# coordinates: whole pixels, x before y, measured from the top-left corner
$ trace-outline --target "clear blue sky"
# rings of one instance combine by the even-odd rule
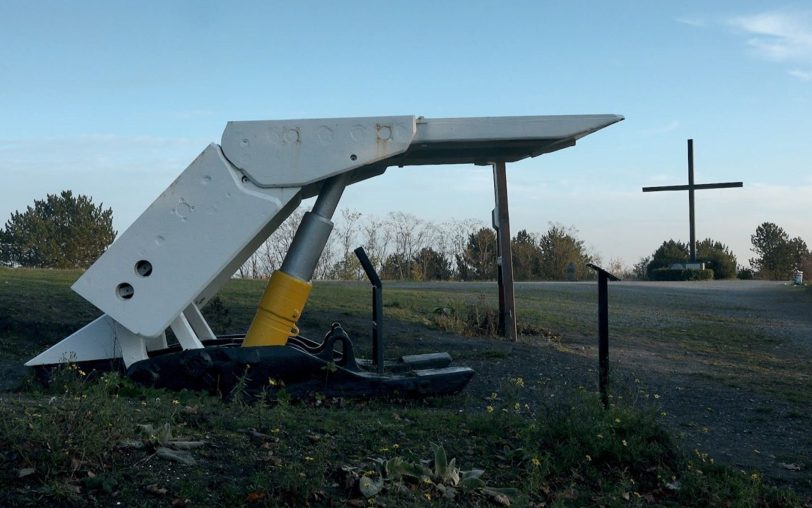
[[[641,186],[686,183],[686,138],[695,138],[697,182],[744,180],[745,188],[698,192],[698,238],[711,237],[731,246],[743,265],[751,255],[749,237],[761,221],[773,221],[812,245],[812,4],[805,2],[718,1],[656,2],[551,1],[252,2],[43,2],[0,0],[0,220],[47,194],[70,188],[114,208],[116,227],[122,232],[210,141],[218,142],[227,120],[270,119],[409,114],[431,117],[612,113],[623,114],[627,120],[583,139],[578,146],[511,166],[508,173],[513,230],[544,231],[551,221],[573,226],[603,259],[621,258],[628,266],[669,238],[688,240],[686,193],[642,194]],[[488,168],[457,166],[396,169],[349,189],[341,206],[380,216],[391,210],[408,211],[428,220],[474,217],[488,223],[494,197]]]

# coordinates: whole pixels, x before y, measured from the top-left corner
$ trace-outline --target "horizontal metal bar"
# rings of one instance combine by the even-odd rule
[[[651,187],[643,187],[641,191],[645,192],[670,191],[699,190],[727,188],[738,188],[743,187],[743,182],[727,182],[723,183],[704,184],[686,185],[663,186]]]

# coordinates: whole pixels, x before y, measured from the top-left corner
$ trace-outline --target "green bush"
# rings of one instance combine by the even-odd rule
[[[740,268],[737,273],[737,278],[741,280],[752,280],[756,277],[752,269],[746,268]]]
[[[710,269],[696,270],[689,269],[675,270],[663,268],[653,270],[649,274],[649,279],[657,281],[680,281],[703,280],[710,280],[714,278],[714,271]]]
[[[706,267],[711,270],[715,279],[728,279],[736,276],[736,259],[728,247],[720,242],[710,239],[706,239],[696,243],[697,262],[705,263]],[[681,278],[677,279],[669,278],[656,278],[650,274],[656,270],[666,268],[675,263],[683,264],[689,262],[689,245],[678,241],[670,240],[663,243],[651,256],[646,266],[646,272],[651,280],[704,280],[704,277],[697,278]]]

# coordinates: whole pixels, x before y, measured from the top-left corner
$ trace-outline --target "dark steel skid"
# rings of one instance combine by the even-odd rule
[[[291,337],[285,346],[240,347],[242,336],[232,336],[209,342],[204,349],[180,351],[178,347],[156,352],[153,357],[134,363],[127,371],[127,375],[138,383],[158,388],[199,390],[228,397],[240,388],[250,393],[273,393],[283,388],[292,397],[299,398],[318,393],[331,397],[376,397],[380,396],[417,397],[452,394],[461,391],[474,375],[474,371],[466,367],[451,367],[451,357],[445,353],[405,356],[394,362],[386,362],[381,370],[372,362],[356,358],[352,341],[337,322],[321,343],[299,336]]]

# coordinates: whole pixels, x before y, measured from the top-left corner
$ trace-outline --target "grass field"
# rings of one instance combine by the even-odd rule
[[[469,315],[489,315],[496,304],[493,284],[439,283],[435,284],[387,283],[384,297],[389,355],[449,348],[456,359],[477,369],[477,377],[462,395],[421,401],[325,399],[317,393],[305,401],[225,402],[202,394],[143,389],[112,373],[92,381],[75,368],[65,368],[48,389],[32,384],[14,393],[0,393],[0,506],[55,504],[145,506],[332,505],[371,506],[458,505],[613,506],[801,506],[812,490],[808,409],[812,394],[809,375],[810,345],[802,340],[809,324],[810,292],[778,285],[655,285],[624,283],[610,286],[614,393],[612,409],[602,410],[593,392],[595,344],[595,284],[518,284],[517,311],[525,334],[518,345],[476,335]],[[7,366],[21,362],[93,319],[99,312],[68,289],[79,272],[0,269],[0,358]],[[371,291],[362,283],[317,282],[301,325],[303,333],[318,338],[333,319],[341,321],[365,350]],[[263,288],[262,282],[234,280],[221,293],[222,308],[206,310],[217,333],[244,332]],[[777,482],[794,487],[798,493],[770,486]],[[785,437],[769,436],[771,428],[782,431]]]

